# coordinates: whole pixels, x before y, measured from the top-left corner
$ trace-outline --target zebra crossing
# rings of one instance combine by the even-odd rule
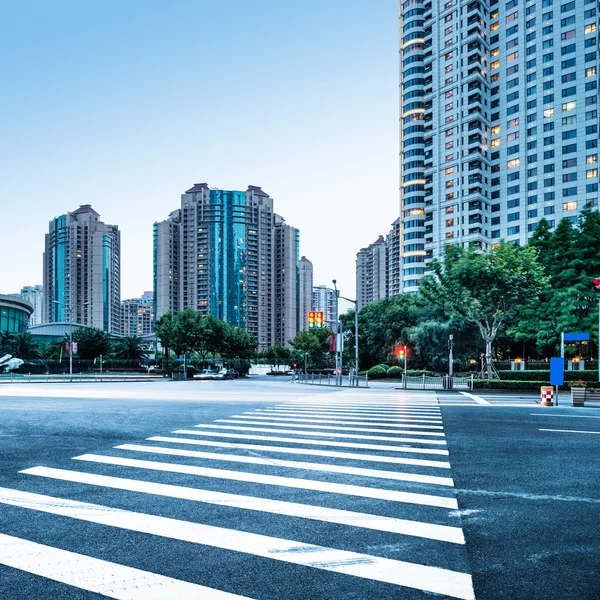
[[[243,599],[268,600],[318,598],[422,598],[434,596],[472,600],[474,594],[439,404],[432,393],[413,394],[407,399],[392,393],[368,398],[352,390],[327,397],[313,396],[247,411],[241,408],[226,418],[197,424],[72,457],[67,465],[36,464],[20,471],[24,489],[0,488],[0,514],[10,510],[28,524],[19,534],[4,530],[0,517],[0,565],[56,582],[81,593],[88,592],[119,599]],[[0,598],[11,598],[4,593],[0,576]]]

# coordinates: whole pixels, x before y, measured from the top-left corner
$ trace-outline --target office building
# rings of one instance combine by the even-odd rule
[[[299,330],[306,330],[308,327],[308,314],[312,309],[313,272],[313,263],[304,256],[302,256],[300,260],[300,282],[299,286],[300,304],[300,325]]]
[[[121,301],[122,334],[126,336],[144,336],[152,334],[153,330],[154,316],[154,296],[153,292],[147,291],[139,298],[127,299]]]
[[[313,286],[312,298],[313,296],[313,309],[314,311],[323,313],[323,319],[325,326],[332,327],[338,320],[338,310],[337,299],[335,290],[328,288],[324,285]]]
[[[372,302],[384,299],[388,296],[388,275],[387,271],[388,261],[388,244],[382,235],[377,240],[366,248],[362,248],[357,254],[356,263],[356,294],[359,310],[364,306]]]
[[[400,146],[402,242],[402,292],[415,292],[431,258],[441,255],[446,245],[453,244],[487,249],[502,239],[524,245],[542,217],[555,226],[563,217],[576,221],[584,207],[598,207],[598,8],[596,0],[431,1],[409,0],[400,3]]]
[[[71,322],[97,328],[110,333],[120,333],[121,328],[120,281],[120,233],[117,226],[103,223],[98,213],[89,205],[83,205],[78,209],[55,218],[49,223],[49,232],[45,237],[43,298],[45,322]]]
[[[205,182],[188,189],[181,197],[181,208],[171,213],[167,220],[154,225],[154,299],[156,319],[167,312],[190,308],[243,328],[257,339],[259,351],[278,343],[284,344],[297,333],[299,322],[299,231],[287,225],[282,217],[274,213],[273,199],[259,187],[250,185],[245,192],[209,188]]]

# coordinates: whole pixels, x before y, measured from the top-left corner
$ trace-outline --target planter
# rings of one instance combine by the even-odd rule
[[[587,390],[583,387],[579,388],[572,387],[571,390],[572,406],[583,406],[586,398],[586,394]]]
[[[585,400],[586,401],[600,401],[600,390],[596,389],[586,389]]]

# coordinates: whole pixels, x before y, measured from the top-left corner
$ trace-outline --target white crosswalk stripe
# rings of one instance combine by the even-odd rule
[[[63,487],[64,494],[39,493],[0,487],[0,506],[44,514],[46,519],[61,518],[118,531],[192,544],[206,552],[224,551],[260,560],[266,572],[277,573],[277,563],[356,579],[355,585],[396,585],[398,597],[414,598],[409,590],[452,598],[475,600],[448,457],[446,444],[441,411],[433,396],[425,393],[408,402],[398,402],[394,393],[378,394],[369,401],[352,389],[326,401],[318,393],[307,399],[244,412],[146,439],[145,443],[122,443],[104,452],[74,456],[73,469],[38,465],[19,472],[32,481]],[[56,547],[34,541],[34,526],[27,539],[0,533],[0,564],[84,590],[123,600],[164,599],[249,600],[256,595],[251,571],[234,588],[226,577],[215,586],[214,565],[196,564],[194,582],[181,575],[172,577],[132,567],[126,548],[112,547],[110,561],[94,556],[76,534]],[[160,499],[187,504],[193,511],[178,507],[174,514],[152,506]],[[79,500],[87,487],[94,490],[93,503]],[[312,584],[293,577],[303,588],[295,592],[299,598]],[[348,534],[340,538],[341,533],[313,527],[347,528]],[[127,507],[119,508],[121,494],[129,494]],[[376,597],[397,597],[392,587]],[[369,546],[368,532],[382,537]],[[436,544],[434,553],[426,553],[423,544]],[[334,586],[330,598],[342,599]],[[366,591],[361,597],[375,598]],[[136,494],[146,500],[134,501]]]

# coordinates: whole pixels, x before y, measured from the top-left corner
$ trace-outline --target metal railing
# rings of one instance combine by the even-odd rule
[[[348,375],[349,376],[327,374],[329,375],[317,374],[294,374],[292,377],[292,383],[298,383],[316,385],[322,385],[344,387],[361,387],[368,388],[368,376],[364,376]]]
[[[155,375],[135,374],[121,374],[115,373],[99,374],[81,373],[72,375],[72,383],[95,382],[130,382],[151,381],[157,379],[164,379],[164,377]],[[9,373],[7,374],[0,374],[0,384],[5,383],[62,383],[69,382],[70,378],[69,374],[20,374]]]
[[[402,388],[407,389],[421,389],[458,390],[472,390],[474,377],[471,373],[471,377],[457,377],[443,376],[437,377],[424,375],[420,376],[402,376]]]

